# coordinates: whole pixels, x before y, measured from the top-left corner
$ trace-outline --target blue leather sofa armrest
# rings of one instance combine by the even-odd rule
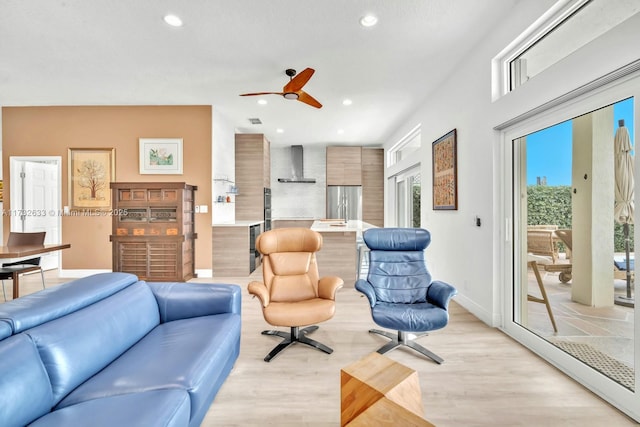
[[[238,285],[228,284],[211,284],[172,282],[147,282],[156,299],[159,307],[161,323],[182,319],[226,313],[232,313],[241,314],[241,289]]]
[[[452,297],[457,294],[457,290],[451,285],[447,283],[440,281],[433,281],[429,287],[427,291],[427,297],[428,301],[433,303],[443,309],[447,310],[449,302]]]
[[[376,303],[376,297],[374,289],[372,285],[366,280],[362,279],[358,279],[355,284],[355,289],[362,293],[368,298],[370,306],[374,307]]]

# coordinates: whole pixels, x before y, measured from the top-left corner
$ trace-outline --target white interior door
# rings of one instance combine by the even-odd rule
[[[16,215],[12,215],[11,230],[27,232],[46,231],[45,243],[61,243],[61,209],[60,195],[61,191],[60,174],[60,157],[54,158],[11,158],[11,209]],[[52,252],[41,257],[41,264],[44,270],[59,268],[60,263],[60,252]]]

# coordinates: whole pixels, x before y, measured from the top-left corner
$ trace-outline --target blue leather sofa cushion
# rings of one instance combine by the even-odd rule
[[[48,413],[53,405],[53,394],[47,373],[39,357],[36,347],[26,335],[18,335],[6,339],[0,342],[0,391],[0,426],[7,427],[22,427],[42,415]]]
[[[0,305],[0,320],[4,320],[11,325],[15,334],[69,314],[103,299],[138,281],[137,276],[126,273],[101,273],[73,281],[32,294],[24,296]]]
[[[188,393],[184,390],[172,389],[170,390],[157,390],[140,393],[101,398],[85,402],[58,410],[42,417],[28,426],[30,427],[90,426],[95,427],[176,427],[189,425],[189,419],[190,405]]]
[[[240,314],[241,306],[241,287],[234,285],[184,283],[172,282],[147,282],[156,298],[160,312],[161,324],[173,320],[224,313],[235,313]]]
[[[63,408],[83,402],[104,397],[168,388],[176,388],[188,391],[191,403],[191,425],[199,425],[207,410],[210,402],[231,369],[239,353],[241,320],[239,314],[221,314],[210,316],[178,320],[162,324],[157,327],[128,351],[88,381],[77,388],[59,404],[57,408]]]
[[[1,320],[0,321],[0,340],[1,340],[8,337],[12,335],[12,328],[10,324],[5,321]]]
[[[159,315],[156,300],[145,282],[138,282],[106,299],[98,302],[81,310],[39,326],[26,332],[31,336],[37,347],[52,384],[54,402],[57,403],[76,387],[101,370],[142,338],[159,323]]]

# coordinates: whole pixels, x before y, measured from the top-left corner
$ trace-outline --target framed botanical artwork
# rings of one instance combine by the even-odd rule
[[[457,210],[458,199],[457,196],[457,151],[456,128],[432,143],[432,153],[433,193],[433,210]]]
[[[68,153],[69,177],[68,175],[70,205],[72,209],[109,209],[111,205],[111,197],[110,182],[115,181],[115,148],[69,148]]]
[[[139,138],[139,174],[183,174],[183,138]]]

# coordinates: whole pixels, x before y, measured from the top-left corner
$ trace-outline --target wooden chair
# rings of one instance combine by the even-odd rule
[[[545,226],[549,228],[541,228],[544,226],[529,226],[527,232],[527,242],[528,266],[532,269],[541,294],[541,298],[527,293],[527,300],[533,302],[545,304],[547,311],[555,333],[557,331],[557,327],[551,306],[542,279],[540,272],[540,267],[549,272],[560,272],[559,279],[564,283],[568,282],[571,278],[571,264],[567,264],[557,263],[559,256],[556,241],[557,226]]]
[[[551,306],[543,283],[541,275],[538,268],[538,261],[530,258],[528,262],[528,266],[532,269],[541,294],[541,298],[527,293],[527,300],[532,302],[541,303],[545,305],[551,322],[553,327],[554,332],[558,332],[557,326],[555,320]]]
[[[568,250],[572,250],[572,230],[568,229],[562,229],[556,231],[557,237],[561,240]],[[614,278],[621,280],[626,280],[626,261],[622,261],[622,262],[614,260]],[[634,270],[632,261],[630,265],[631,282],[634,283],[635,277]],[[569,279],[571,274],[569,271]]]
[[[549,257],[554,265],[559,259],[558,249],[554,238],[555,230],[550,229],[532,228],[528,228],[527,233],[527,252],[536,255],[544,257]]]
[[[43,288],[45,288],[45,283],[43,271],[40,265],[40,257],[29,259],[11,263],[4,263],[0,269],[0,281],[2,282],[3,296],[6,302],[6,294],[4,280],[11,279],[13,282],[13,289],[19,289],[19,276],[25,273],[39,270],[41,275]],[[39,246],[44,244],[46,232],[29,232],[25,233],[19,232],[10,232],[7,243],[8,247],[27,246]]]

